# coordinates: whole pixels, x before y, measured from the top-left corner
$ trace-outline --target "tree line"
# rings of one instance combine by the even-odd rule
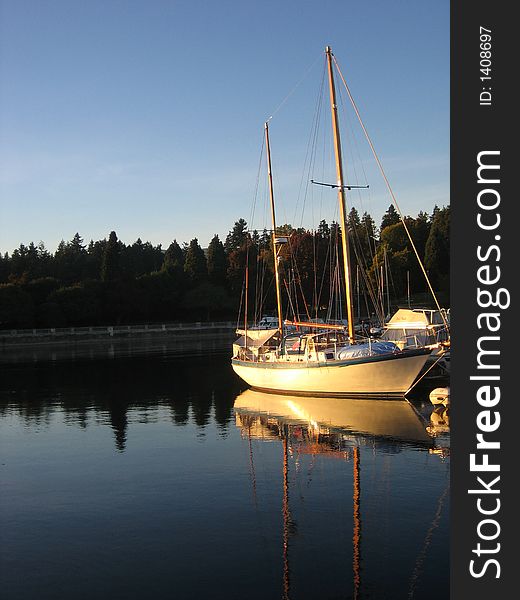
[[[138,239],[129,245],[122,242],[113,230],[106,239],[85,243],[78,232],[69,242],[62,241],[53,254],[41,243],[22,244],[10,254],[0,255],[0,328],[51,327],[144,323],[151,322],[235,319],[247,296],[249,303],[249,317],[260,318],[261,314],[274,314],[275,300],[272,236],[270,231],[250,231],[245,219],[238,219],[222,242],[216,233],[206,249],[201,248],[197,238],[180,245],[175,239],[166,249]],[[348,215],[348,234],[351,245],[351,268],[358,287],[366,292],[370,287],[381,290],[381,275],[394,304],[403,303],[407,289],[417,298],[427,290],[426,283],[397,212],[391,205],[383,217],[379,229],[366,211],[361,217],[354,207]],[[335,274],[334,263],[341,237],[339,224],[322,221],[314,231],[285,224],[277,229],[277,236],[284,236],[287,242],[279,251],[284,302],[294,313],[321,312],[331,299]],[[449,244],[450,206],[434,209],[431,215],[422,212],[416,217],[406,217],[405,222],[434,287],[445,306],[449,305]],[[362,311],[367,314],[374,308],[365,299]],[[244,275],[247,270],[247,290]]]

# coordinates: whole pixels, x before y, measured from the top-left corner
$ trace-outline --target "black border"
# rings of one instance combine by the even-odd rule
[[[518,50],[515,33],[518,26],[513,11],[514,3],[497,0],[452,0],[451,9],[451,202],[451,330],[453,342],[451,357],[451,404],[450,413],[452,457],[451,464],[451,598],[477,600],[515,597],[518,593],[514,586],[517,518],[515,509],[520,506],[516,489],[519,470],[516,462],[514,441],[520,434],[516,429],[520,391],[516,382],[515,371],[520,372],[520,354],[516,349],[516,282],[519,266],[520,219],[517,204],[520,192],[513,189],[519,167],[515,164],[518,151],[513,144],[514,128],[518,129],[516,113],[514,109]],[[501,527],[499,552],[494,556],[500,563],[500,578],[495,578],[496,570],[490,567],[482,578],[473,578],[469,571],[469,561],[477,556],[471,553],[479,540],[476,529],[481,516],[476,507],[476,496],[468,494],[468,489],[475,489],[476,473],[470,473],[469,455],[475,451],[477,427],[476,418],[480,408],[476,401],[477,382],[469,380],[476,373],[476,346],[478,337],[477,314],[482,311],[477,304],[477,270],[480,265],[476,253],[477,245],[488,246],[497,232],[500,236],[500,285],[511,292],[511,306],[501,311],[500,348],[501,401],[498,407],[502,422],[495,437],[502,445],[492,457],[500,463],[500,490],[501,508],[496,517]],[[477,185],[477,154],[485,150],[500,150],[500,206],[501,222],[499,231],[483,232],[477,225],[477,195],[482,186]],[[478,99],[484,83],[480,79],[480,25],[492,30],[492,106],[481,106]]]

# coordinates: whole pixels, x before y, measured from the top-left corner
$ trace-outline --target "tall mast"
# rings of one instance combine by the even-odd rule
[[[328,68],[332,125],[334,136],[334,144],[338,191],[338,197],[340,208],[340,213],[342,236],[342,247],[344,263],[345,287],[348,324],[348,333],[351,343],[354,342],[354,327],[351,292],[350,257],[347,238],[348,234],[346,220],[345,197],[345,189],[343,177],[342,159],[340,138],[335,89],[332,62],[332,53],[331,48],[327,45],[326,50]]]
[[[271,208],[272,226],[272,239],[274,258],[275,281],[276,287],[277,304],[278,324],[278,329],[281,335],[282,331],[282,316],[281,297],[280,282],[278,264],[278,255],[276,239],[276,223],[275,212],[274,195],[272,177],[271,160],[269,138],[268,122],[265,122],[265,129],[266,150],[267,160],[268,178]]]

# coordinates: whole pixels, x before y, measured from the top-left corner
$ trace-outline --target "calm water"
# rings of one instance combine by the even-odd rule
[[[233,374],[226,354],[181,358],[162,351],[149,355],[1,364],[0,426],[1,476],[0,515],[0,581],[3,599],[103,599],[107,598],[232,599],[448,598],[449,592],[449,435],[442,411],[434,412],[424,393],[413,404],[389,402],[367,405],[361,401],[313,401],[269,396],[248,391]],[[439,435],[433,439],[425,429],[434,425]]]

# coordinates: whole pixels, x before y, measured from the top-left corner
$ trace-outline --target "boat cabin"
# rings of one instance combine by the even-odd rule
[[[445,322],[449,323],[449,314],[445,311],[443,315],[439,310],[425,309],[398,309],[397,311],[387,323],[380,338],[381,340],[394,342],[400,349],[419,347],[434,346],[449,339],[449,332],[446,327]]]

